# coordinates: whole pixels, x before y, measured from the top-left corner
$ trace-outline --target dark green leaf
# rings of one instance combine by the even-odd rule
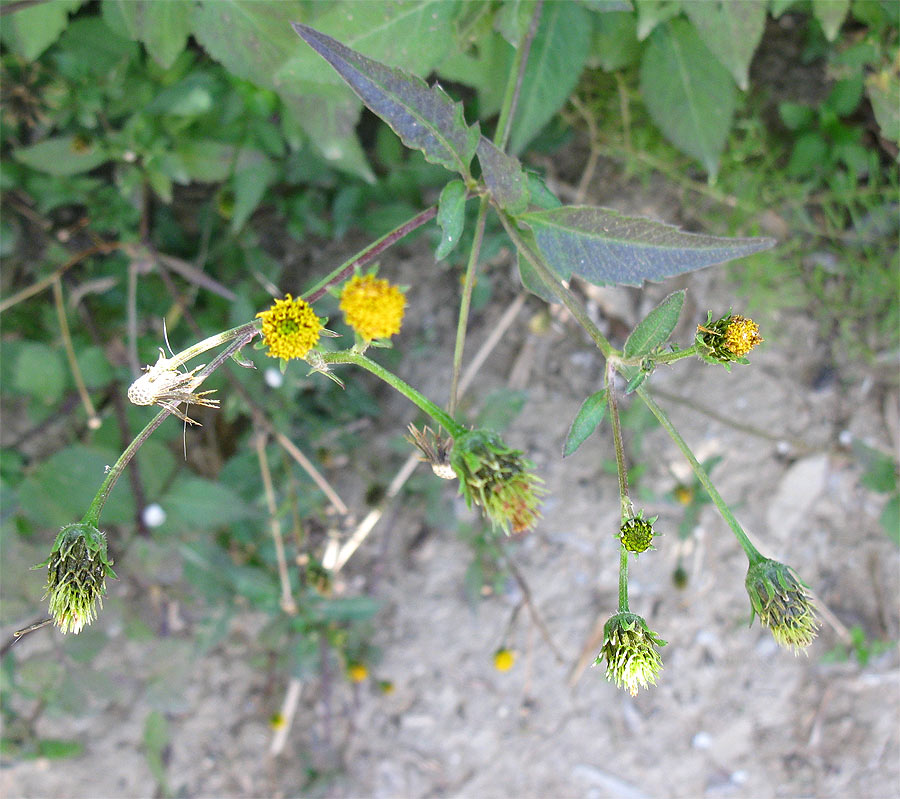
[[[740,2],[687,2],[684,9],[704,43],[728,70],[741,90],[746,91],[749,84],[748,76],[750,63],[762,36],[766,17],[766,0],[740,0]]]
[[[509,150],[514,153],[520,153],[562,106],[574,89],[590,50],[592,31],[592,20],[588,11],[577,2],[556,2],[544,4],[539,26],[531,47],[513,123]]]
[[[644,41],[654,30],[657,26],[680,14],[682,9],[682,0],[637,0],[636,5],[638,15],[637,36],[640,41]]]
[[[666,342],[677,324],[684,302],[685,290],[680,290],[669,295],[644,318],[635,328],[626,340],[623,351],[625,358],[635,358],[645,355]]]
[[[276,180],[281,174],[279,168],[269,159],[259,153],[255,153],[255,157],[248,163],[242,163],[241,168],[235,172],[232,182],[233,186],[235,201],[231,222],[231,229],[238,232],[260,203],[266,191]]]
[[[13,388],[17,391],[28,395],[42,405],[52,405],[59,401],[66,386],[66,370],[61,353],[43,342],[25,341],[18,346],[15,358],[13,377]]]
[[[210,530],[253,515],[253,511],[233,492],[220,484],[195,477],[178,479],[159,502],[169,516],[160,530],[181,532],[184,527],[201,530]]]
[[[572,424],[563,447],[563,458],[573,454],[600,424],[604,418],[607,408],[607,390],[605,389],[588,396],[582,404]]]
[[[531,263],[522,253],[517,251],[517,264],[520,278],[525,289],[549,303],[559,303],[560,299],[550,286],[545,283],[544,279],[540,276]],[[532,231],[525,227],[518,232],[536,254],[540,251]],[[561,281],[562,276],[557,275]]]
[[[501,207],[513,215],[524,211],[528,203],[527,179],[518,159],[503,152],[487,139],[482,136],[477,149],[479,162],[482,168],[483,178],[488,189]]]
[[[748,255],[774,246],[775,240],[763,238],[723,238],[683,232],[673,226],[643,218],[624,216],[615,211],[587,206],[564,206],[557,209],[522,214],[517,218],[532,227],[538,245],[545,258],[563,279],[575,274],[597,284],[613,283],[639,286],[644,280],[657,280]]]
[[[80,7],[84,0],[56,0],[18,9],[15,13],[4,16],[0,31],[0,39],[13,51],[27,60],[34,60],[57,39],[67,25],[69,13]]]
[[[529,197],[529,204],[546,210],[559,207],[563,204],[548,187],[541,177],[533,172],[526,171],[527,182],[527,186]]]
[[[731,76],[710,51],[687,21],[678,19],[655,31],[643,56],[640,73],[641,94],[651,116],[667,138],[684,152],[700,160],[713,180],[717,172],[719,159],[731,128],[736,101],[736,89]]]
[[[368,58],[306,25],[293,23],[294,30],[314,49],[328,61],[372,111],[387,122],[407,146],[421,150],[427,159],[465,176],[469,176],[469,165],[478,145],[479,135],[477,124],[470,127],[465,123],[461,104],[453,102],[439,86],[429,87],[419,77]]]
[[[17,161],[42,172],[58,176],[70,176],[89,171],[109,160],[107,153],[97,143],[86,143],[74,135],[64,135],[49,138],[30,146],[19,148],[13,151],[12,155]]]
[[[465,184],[459,180],[452,180],[445,186],[440,195],[438,207],[437,222],[442,231],[442,238],[435,254],[436,261],[444,259],[458,244],[464,228],[465,219],[466,189]]]
[[[599,66],[607,72],[621,69],[637,62],[640,54],[640,44],[637,38],[635,14],[631,13],[616,12],[601,15],[595,19],[592,48],[591,64]]]
[[[103,18],[112,29],[133,40],[142,42],[152,57],[165,69],[171,67],[178,55],[184,50],[190,30],[192,5],[184,2],[160,2],[156,0],[104,0],[102,7]]]

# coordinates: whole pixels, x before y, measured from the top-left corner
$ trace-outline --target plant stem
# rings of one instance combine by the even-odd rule
[[[618,592],[618,611],[622,613],[630,612],[628,600],[628,552],[623,543],[620,547],[619,581]]]
[[[644,387],[639,387],[636,392],[679,448],[690,464],[698,480],[702,485],[726,522],[730,526],[752,565],[764,559],[752,543],[735,517],[713,484],[708,475],[693,453],[688,445],[664,412],[649,395]]]
[[[684,358],[694,356],[700,351],[700,347],[696,343],[687,349],[683,349],[653,357],[653,361],[658,364],[669,364]]]
[[[302,295],[303,299],[310,303],[314,302],[322,296],[330,285],[341,281],[348,276],[356,269],[370,262],[396,242],[435,217],[437,213],[437,206],[433,205],[387,233],[346,261]]]
[[[463,290],[460,306],[453,360],[450,396],[448,406],[448,410],[451,415],[455,413],[458,397],[459,382],[472,292],[474,286],[477,267],[485,227],[488,204],[488,199],[485,195],[480,202],[478,214],[476,221],[473,241],[467,265]]]
[[[370,359],[363,354],[352,350],[322,353],[324,363],[341,364],[354,364],[365,369],[384,381],[416,405],[447,430],[451,437],[456,438],[466,432],[466,428],[459,424],[446,412],[414,388],[388,370]]]
[[[615,375],[615,368],[611,360],[607,366],[606,384],[607,388],[607,395],[613,433],[620,497],[622,524],[631,516],[631,503],[628,495],[627,472],[624,456],[624,448],[614,383]]]

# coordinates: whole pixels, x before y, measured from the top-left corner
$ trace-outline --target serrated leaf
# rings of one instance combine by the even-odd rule
[[[525,147],[563,105],[574,89],[590,51],[592,32],[592,20],[589,12],[577,2],[557,2],[544,5],[538,29],[532,44],[525,70],[509,143],[510,153],[520,153]]]
[[[96,143],[85,144],[75,135],[63,135],[49,138],[35,144],[14,150],[12,154],[14,159],[34,169],[56,176],[70,176],[89,171],[109,160],[109,155]]]
[[[591,395],[585,399],[572,423],[563,448],[563,458],[573,454],[601,423],[605,415],[607,407],[607,390],[603,389]]]
[[[482,177],[492,196],[503,209],[514,215],[524,211],[528,204],[527,178],[518,159],[503,152],[487,139],[482,136],[477,149],[478,159],[482,169]]]
[[[813,14],[820,24],[826,38],[830,42],[834,41],[850,9],[850,0],[812,0]]]
[[[654,31],[642,60],[640,74],[641,93],[651,117],[666,137],[685,153],[700,160],[713,180],[716,176],[720,156],[731,128],[736,102],[736,89],[731,76],[705,45],[697,33],[686,20],[677,19]]]
[[[161,67],[168,69],[184,49],[191,30],[192,4],[181,2],[160,2],[156,0],[104,0],[102,10],[104,20],[113,29],[134,40],[142,42],[149,53]]]
[[[371,110],[389,124],[407,146],[422,151],[427,160],[468,177],[470,163],[480,140],[478,125],[468,126],[464,119],[461,104],[453,102],[439,86],[430,87],[417,76],[370,59],[306,25],[293,23],[294,30],[317,52],[326,59]]]
[[[442,231],[442,238],[435,253],[436,260],[443,260],[457,246],[463,233],[465,220],[466,188],[464,183],[459,180],[452,180],[445,186],[440,195],[436,220]]]
[[[56,40],[69,23],[68,15],[80,7],[84,0],[55,0],[17,9],[15,13],[4,16],[0,32],[3,43],[13,51],[27,60],[34,60]]]
[[[619,284],[639,286],[646,280],[658,280],[724,262],[770,248],[777,243],[771,238],[724,238],[684,232],[673,226],[645,218],[624,216],[615,211],[589,206],[564,206],[557,209],[523,213],[517,218],[531,227],[542,254],[563,280],[574,274],[596,284]]]
[[[683,8],[704,42],[718,59],[729,71],[741,90],[746,91],[749,84],[749,65],[762,36],[766,17],[766,0],[742,0],[738,2],[689,2]]]
[[[645,355],[666,342],[677,324],[683,306],[685,291],[681,290],[671,293],[645,317],[635,328],[626,340],[623,350],[624,358],[637,358]]]

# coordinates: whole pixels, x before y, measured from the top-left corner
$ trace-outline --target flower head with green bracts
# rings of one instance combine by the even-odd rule
[[[373,274],[362,276],[356,275],[347,282],[341,293],[339,308],[343,311],[347,324],[364,340],[385,339],[399,333],[405,310],[406,299],[402,290],[383,279],[377,279]]]
[[[593,665],[600,665],[602,661],[606,660],[606,678],[618,687],[627,689],[632,696],[636,695],[639,688],[647,688],[651,685],[655,685],[662,667],[662,660],[657,648],[667,644],[656,633],[650,630],[643,618],[633,613],[621,611],[610,618],[604,626],[604,641],[600,652]]]
[[[706,325],[698,325],[695,341],[704,360],[722,364],[729,368],[731,363],[749,363],[745,356],[764,340],[759,332],[759,327],[753,320],[730,312],[724,316],[714,321],[709,311]]]
[[[762,624],[768,627],[777,643],[782,647],[794,650],[795,655],[809,646],[815,637],[819,625],[814,604],[805,584],[795,574],[789,566],[770,559],[763,559],[749,566],[745,583],[751,604],[751,625],[754,617],[758,615]]]
[[[48,567],[47,587],[44,598],[49,598],[49,610],[54,622],[64,634],[70,632],[77,634],[96,617],[96,608],[102,606],[102,597],[106,592],[105,580],[107,576],[116,578],[107,555],[107,544],[104,534],[91,525],[82,522],[64,527],[58,535],[49,558],[34,568]]]
[[[643,519],[643,511],[639,511],[636,515],[626,520],[620,528],[618,535],[625,549],[634,554],[640,554],[652,548],[652,539],[658,535],[653,529],[653,525],[659,516]]]
[[[263,343],[268,347],[267,356],[288,360],[304,358],[318,344],[324,323],[316,315],[310,306],[301,298],[293,299],[291,294],[287,294],[285,300],[277,299],[270,308],[255,315],[262,320],[261,330]]]
[[[455,438],[450,456],[450,464],[460,482],[460,490],[469,506],[474,504],[480,507],[493,526],[507,533],[521,533],[532,529],[540,517],[538,509],[540,498],[545,492],[538,477],[532,473],[533,463],[523,457],[523,452],[509,448],[495,432],[473,429]]]

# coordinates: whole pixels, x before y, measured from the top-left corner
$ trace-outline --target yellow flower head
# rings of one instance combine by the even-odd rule
[[[276,300],[268,310],[258,313],[257,317],[262,319],[262,333],[263,341],[268,347],[267,356],[288,360],[305,357],[318,342],[323,325],[310,306],[302,299],[293,300],[291,295],[287,294],[285,300]]]
[[[493,658],[495,669],[500,672],[507,672],[512,668],[515,662],[515,653],[511,650],[505,648],[501,648],[496,651]]]
[[[348,675],[352,682],[356,683],[360,683],[364,681],[368,678],[368,669],[363,663],[355,662],[349,665],[347,669]]]
[[[723,347],[733,353],[738,357],[743,357],[764,340],[759,334],[759,326],[752,320],[736,314],[731,319],[724,332]]]
[[[377,279],[372,275],[359,276],[355,275],[345,286],[341,295],[339,308],[344,312],[346,322],[366,341],[391,337],[399,332],[404,314],[406,299],[402,291],[396,286],[392,286],[387,280]]]

